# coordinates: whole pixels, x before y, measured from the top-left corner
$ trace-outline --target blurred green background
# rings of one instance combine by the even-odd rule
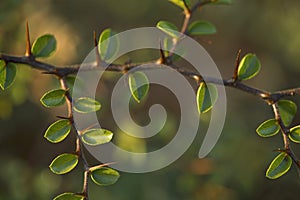
[[[204,116],[197,139],[186,153],[172,165],[155,172],[144,174],[133,174],[121,173],[121,178],[115,185],[107,187],[99,187],[91,183],[90,195],[91,199],[124,200],[140,199],[179,200],[273,199],[298,199],[300,192],[299,175],[293,166],[289,173],[278,180],[267,180],[263,174],[276,153],[271,151],[282,146],[280,134],[267,140],[260,138],[255,132],[256,127],[263,121],[272,117],[271,108],[253,96],[228,88],[227,93],[227,117],[225,126],[219,142],[206,159],[196,159],[208,118]],[[66,141],[55,145],[49,143],[43,137],[44,132],[57,115],[62,115],[66,112],[65,108],[51,109],[44,109],[39,102],[40,97],[47,91],[57,85],[54,79],[37,71],[20,65],[15,84],[5,92],[0,91],[0,199],[11,200],[50,199],[60,193],[67,191],[81,191],[82,171],[80,164],[75,171],[63,176],[53,175],[47,167],[51,161],[58,153],[74,151],[74,139],[71,134]],[[29,21],[32,40],[43,33],[52,33],[57,37],[58,47],[55,55],[45,61],[55,64],[64,65],[82,62],[93,46],[92,34],[93,30],[99,32],[109,26],[118,32],[138,27],[153,26],[160,20],[168,20],[180,26],[183,17],[179,9],[165,0],[130,0],[124,1],[94,0],[79,1],[63,0],[24,1],[20,0],[6,0],[0,2],[0,52],[22,55],[25,50],[24,33],[26,20]],[[233,0],[232,6],[207,6],[195,15],[195,19],[202,19],[210,21],[216,25],[218,31],[216,35],[198,38],[199,43],[205,47],[215,61],[224,78],[231,77],[233,70],[235,55],[238,49],[242,47],[243,53],[250,52],[256,53],[262,64],[262,70],[256,78],[248,82],[250,85],[272,91],[300,86],[299,78],[300,70],[299,64],[300,52],[300,1],[292,0]],[[178,110],[176,102],[170,104],[170,93],[157,99],[150,94],[147,104],[132,109],[134,118],[140,123],[147,123],[147,106],[159,100],[174,116],[168,119],[168,127],[164,127],[167,136],[162,135],[149,143],[127,139],[113,124],[109,107],[109,94],[114,82],[119,77],[111,73],[104,81],[104,86],[99,92],[100,101],[105,105],[99,113],[99,119],[105,127],[115,132],[115,142],[125,144],[124,148],[135,145],[137,150],[146,146],[162,146],[172,138],[172,134],[176,127],[176,109]],[[294,124],[300,123],[300,114],[296,115]],[[300,146],[293,145],[299,157]],[[300,101],[297,96],[293,100],[300,106]]]

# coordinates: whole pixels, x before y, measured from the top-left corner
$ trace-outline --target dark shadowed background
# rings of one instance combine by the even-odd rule
[[[197,139],[183,156],[173,164],[161,170],[145,174],[133,174],[121,173],[121,178],[114,186],[100,187],[91,183],[90,199],[121,200],[130,200],[135,199],[148,200],[158,199],[166,200],[273,199],[297,199],[300,194],[299,176],[293,166],[289,173],[278,180],[269,180],[265,178],[266,168],[276,154],[273,150],[283,146],[280,135],[267,139],[260,138],[254,131],[262,121],[272,117],[272,111],[264,102],[248,94],[229,88],[227,92],[227,103],[228,109],[226,123],[219,142],[207,158],[199,160],[197,155],[209,117],[204,116]],[[48,75],[43,75],[38,71],[19,65],[16,83],[5,92],[0,91],[0,199],[10,200],[51,199],[57,194],[67,191],[81,191],[82,171],[80,164],[74,172],[62,176],[52,174],[47,166],[58,153],[74,151],[74,136],[70,135],[67,140],[59,144],[51,144],[43,138],[44,131],[57,115],[63,115],[66,111],[64,107],[50,110],[42,107],[38,100],[47,91],[58,86],[55,79]],[[58,48],[55,54],[45,61],[59,65],[81,63],[93,47],[92,34],[94,30],[98,33],[109,27],[119,32],[138,27],[155,26],[159,20],[168,20],[180,26],[183,16],[179,9],[165,0],[130,0],[124,1],[94,0],[79,1],[63,0],[24,1],[18,0],[6,0],[0,2],[0,52],[22,55],[25,51],[25,21],[29,21],[32,40],[45,33],[55,34],[58,42]],[[215,24],[218,30],[216,35],[196,38],[207,50],[215,61],[224,78],[231,78],[237,49],[242,48],[244,54],[248,52],[256,53],[262,64],[261,73],[252,80],[248,81],[249,85],[272,91],[300,86],[299,74],[300,48],[300,1],[270,0],[233,0],[233,6],[207,6],[195,15],[195,19],[207,20]],[[97,95],[103,107],[99,114],[99,119],[104,126],[115,133],[114,142],[136,151],[160,147],[172,138],[177,126],[178,103],[172,100],[173,95],[161,89],[150,91],[147,103],[132,108],[132,115],[139,124],[147,123],[147,109],[151,104],[161,102],[171,113],[167,124],[160,136],[149,141],[136,141],[126,137],[114,126],[109,105],[109,96],[118,75],[110,73],[105,77],[102,86]],[[296,115],[294,124],[300,123],[300,114]],[[148,59],[147,54],[134,59],[142,60]],[[293,145],[296,152],[300,157],[300,147]],[[299,96],[292,99],[300,106]],[[155,94],[159,92],[159,99]],[[95,162],[92,157],[90,162]]]

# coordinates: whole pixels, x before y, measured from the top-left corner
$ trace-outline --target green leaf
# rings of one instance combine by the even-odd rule
[[[110,29],[105,29],[101,34],[99,40],[98,50],[101,57],[101,59],[106,61],[112,59],[116,54],[119,48],[119,40],[117,36],[116,37],[116,32],[115,32]]]
[[[271,179],[276,179],[280,177],[286,173],[290,168],[292,164],[292,160],[291,157],[284,152],[282,152],[272,161],[268,169],[267,168],[266,177],[267,177]]]
[[[104,167],[100,167],[102,168],[97,169],[93,171],[92,170],[91,176],[92,180],[97,184],[101,186],[105,186],[113,184],[118,180],[120,176],[118,172],[117,171],[110,168]]]
[[[216,27],[212,24],[208,22],[204,21],[196,21],[192,23],[191,23],[189,27],[188,28],[188,34],[193,35],[206,35],[215,34],[216,32]]]
[[[164,53],[166,57],[168,57],[171,49],[172,49],[173,45],[172,38],[168,37],[165,37],[163,41]],[[174,51],[174,54],[172,56],[172,60],[173,62],[179,60],[182,56],[183,58],[184,53],[185,53],[184,49],[180,48],[179,49],[177,48],[176,54]]]
[[[82,141],[87,144],[93,146],[103,144],[110,142],[113,136],[113,133],[111,131],[104,129],[92,129],[85,131],[82,136]]]
[[[168,1],[179,7],[183,9],[184,10],[186,10],[186,8],[183,0],[170,0]],[[190,7],[191,7],[191,4],[189,0],[185,0],[187,5]]]
[[[291,124],[294,117],[297,111],[297,107],[295,103],[289,100],[280,100],[279,102],[278,100],[278,105],[279,111],[282,121],[285,126],[289,126]]]
[[[73,93],[73,90],[76,79],[76,76],[72,75],[71,76],[67,76],[65,80],[66,80],[67,86],[68,86],[70,95],[74,94]]]
[[[216,86],[210,83],[206,84],[203,82],[201,82],[197,92],[197,96],[198,112],[200,113],[204,113],[209,111],[213,106],[216,102],[218,97],[218,92]]]
[[[67,119],[63,119],[55,122],[51,125],[49,127],[46,131],[44,137],[49,141],[53,143],[57,143],[62,141],[66,138],[69,133],[71,129],[71,124],[69,120]]]
[[[289,136],[290,140],[294,141],[292,142],[300,143],[300,125],[297,126],[290,129],[290,133]]]
[[[14,81],[16,76],[16,65],[12,63],[7,63],[7,64],[2,60],[0,60],[0,87],[4,90],[10,87]]]
[[[238,78],[241,80],[245,80],[250,79],[257,75],[260,70],[261,66],[259,59],[257,58],[255,54],[248,54],[244,56],[240,62],[238,68]]]
[[[149,82],[147,76],[142,72],[134,72],[129,75],[129,85],[131,93],[135,100],[139,103],[147,94],[149,90]]]
[[[76,90],[80,90],[80,91],[84,89],[84,84],[82,80],[82,78],[81,80],[78,76],[74,75],[71,75],[66,77],[66,82],[69,89],[70,90],[68,90],[71,96],[73,95],[73,91],[75,83],[76,80]]]
[[[232,0],[210,0],[212,1],[208,4],[221,5],[228,5],[232,4]]]
[[[159,21],[156,26],[158,28],[167,34],[174,38],[178,38],[182,35],[181,34],[178,29],[175,25],[169,22],[165,21]]]
[[[72,193],[64,193],[62,194],[61,194],[54,198],[53,200],[84,200],[84,196]]]
[[[77,99],[76,99],[74,103],[74,110],[79,113],[88,113],[95,112],[101,109],[101,104],[97,101],[91,98],[86,97],[82,97]]]
[[[163,41],[163,46],[165,50],[164,51],[165,56],[167,57],[169,55],[171,48],[172,50],[173,43],[171,38],[169,37],[165,37]]]
[[[53,53],[56,49],[56,40],[54,36],[49,34],[45,34],[47,35],[44,35],[35,40],[34,44],[33,42],[32,50],[31,50],[33,55],[36,57],[48,57],[53,54]]]
[[[257,132],[259,136],[264,137],[269,137],[275,135],[279,132],[280,128],[280,127],[277,122],[276,119],[270,119],[266,121],[261,124],[256,130],[256,132]]]
[[[78,156],[74,154],[70,154],[64,153],[66,154],[62,154],[56,157],[49,166],[50,169],[53,173],[58,174],[64,174],[69,172],[75,168],[78,162]]]
[[[46,107],[54,107],[62,105],[65,103],[65,97],[66,91],[62,89],[55,89],[53,90],[52,90],[43,95],[41,99],[40,100],[42,104]]]

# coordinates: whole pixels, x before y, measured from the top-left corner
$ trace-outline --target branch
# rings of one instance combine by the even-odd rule
[[[226,86],[237,89],[250,94],[257,96],[265,101],[269,104],[276,102],[280,99],[291,96],[300,95],[300,87],[279,91],[271,93],[271,92],[249,86],[240,82],[237,82],[233,79],[217,79],[213,77],[204,77],[201,75],[192,71],[187,70],[182,67],[171,64],[167,65],[171,67],[175,70],[185,76],[198,81],[203,79],[207,82],[216,84],[220,85],[224,84]],[[29,65],[31,67],[43,71],[43,73],[55,74],[60,77],[64,77],[71,74],[76,74],[79,70],[79,69],[88,71],[95,70],[104,70],[104,66],[108,64],[102,61],[99,66],[95,63],[77,64],[69,66],[60,67],[52,65],[23,56],[15,56],[3,54],[0,54],[0,58],[6,62],[10,62]],[[156,69],[161,66],[157,61],[153,61],[141,63],[117,64],[110,64],[104,71],[119,72],[126,73],[127,71],[132,70],[144,64],[152,64],[151,68],[148,66],[143,68],[139,68],[139,70],[145,70]]]
[[[62,89],[66,90],[66,95],[65,97],[68,110],[68,116],[70,120],[72,123],[73,128],[75,129],[76,137],[76,152],[80,159],[81,160],[82,160],[84,168],[84,177],[83,184],[82,195],[86,198],[84,199],[88,199],[88,181],[90,172],[88,163],[83,151],[82,145],[83,147],[83,145],[80,139],[80,133],[76,128],[73,117],[73,111],[72,106],[73,108],[72,102],[72,98],[69,92],[69,88],[66,81],[64,77],[62,78],[60,78],[60,82],[61,86]]]
[[[164,64],[167,65],[183,75],[196,81],[197,84],[204,80],[209,83],[212,83],[229,87],[251,94],[271,105],[276,119],[280,127],[284,144],[284,151],[290,156],[300,170],[300,162],[294,153],[291,149],[288,136],[289,130],[283,123],[278,109],[277,101],[285,97],[295,96],[295,95],[300,94],[300,87],[273,92],[266,91],[261,89],[255,88],[242,83],[238,79],[238,67],[240,60],[241,49],[238,51],[235,64],[235,70],[232,78],[228,79],[219,79],[212,77],[204,77],[200,74],[175,65],[171,62],[174,50],[176,49],[178,43],[187,32],[190,20],[197,9],[201,9],[204,5],[209,4],[215,0],[208,0],[200,1],[190,8],[188,6],[185,0],[183,0],[185,6],[184,13],[184,19],[180,31],[182,37],[173,39],[173,44],[168,57],[165,57],[164,53],[160,47],[160,59],[153,61],[141,63],[110,64],[107,68],[104,67],[108,65],[108,63],[101,61],[101,59],[98,51],[96,47],[96,59],[94,63],[78,64],[60,67],[36,60],[32,55],[28,22],[26,24],[26,47],[25,56],[15,56],[0,53],[0,60],[4,60],[6,62],[10,62],[27,65],[35,69],[40,70],[45,74],[50,74],[55,75],[59,78],[62,89],[66,90],[66,100],[68,111],[68,117],[65,118],[70,120],[75,130],[76,138],[76,152],[83,164],[84,168],[84,178],[81,196],[82,194],[86,200],[88,199],[88,186],[89,176],[92,171],[99,168],[114,163],[102,164],[90,168],[83,151],[83,145],[80,139],[81,133],[80,131],[76,129],[73,118],[72,102],[72,98],[68,90],[69,88],[65,79],[69,74],[76,74],[79,70],[98,70],[125,73],[130,70],[145,70],[156,69]],[[94,31],[94,46],[98,47],[98,42],[96,38],[96,34]],[[151,67],[136,68],[143,64],[152,64]]]
[[[300,162],[299,160],[291,148],[288,136],[289,134],[289,129],[284,125],[281,117],[279,112],[279,108],[277,104],[278,103],[273,103],[272,106],[274,114],[278,124],[279,124],[283,139],[284,145],[284,149],[282,150],[278,150],[287,153],[292,159],[293,161],[300,170]]]

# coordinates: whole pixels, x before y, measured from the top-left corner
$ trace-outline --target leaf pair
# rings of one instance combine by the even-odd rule
[[[66,95],[66,91],[62,89],[54,89],[44,94],[40,100],[41,102],[44,106],[49,108],[59,106],[64,104],[66,100],[65,101]],[[73,102],[74,104],[73,106],[75,111],[79,113],[89,113],[98,111],[101,107],[101,104],[97,101],[91,98],[85,97],[80,97]]]
[[[275,157],[268,168],[265,176],[271,179],[275,179],[280,177],[286,173],[290,168],[292,164],[292,159],[287,153],[283,152],[277,156]],[[284,126],[288,127],[291,124],[294,117],[297,111],[297,107],[295,103],[291,101],[287,100],[281,100],[277,102],[277,104],[279,109],[279,113]],[[275,119],[269,119],[261,124],[256,130],[256,131],[260,136],[265,137],[269,137],[275,135],[279,132],[280,128],[280,127],[277,120]],[[289,138],[293,141],[299,143],[300,143],[300,126],[297,126],[290,129]]]
[[[186,5],[190,8],[191,6],[191,2],[188,0],[170,0],[168,1],[170,2],[184,10],[188,9],[186,7]],[[232,3],[232,1],[230,0],[212,0],[209,2],[207,2],[207,4],[218,5],[228,5]],[[185,5],[184,1],[187,3]]]
[[[214,25],[208,22],[204,21],[195,21],[189,25],[187,32],[187,34],[192,35],[207,35],[214,34],[216,33],[216,29]],[[159,21],[156,26],[161,30],[167,34],[174,38],[180,38],[182,34],[180,33],[178,28],[173,23],[166,21]]]
[[[49,167],[53,173],[58,174],[65,174],[71,171],[77,166],[78,162],[78,155],[74,154],[65,153],[58,156],[53,160],[49,166]],[[96,184],[101,185],[109,185],[115,183],[119,177],[119,173],[116,171],[112,169],[105,167],[101,167],[92,171],[91,174],[93,180]]]
[[[44,137],[49,141],[53,143],[57,143],[63,141],[68,135],[71,130],[71,122],[67,119],[62,119],[55,122],[51,125],[49,127],[46,131]],[[82,133],[81,140],[85,143],[93,146],[102,144],[107,143],[112,140],[113,134],[111,131],[104,129],[91,129]]]
[[[287,100],[281,100],[277,102],[277,104],[279,109],[279,113],[281,117],[282,123],[283,121],[284,126],[288,127],[291,124],[294,117],[297,111],[297,107],[295,103],[291,101]],[[257,133],[262,137],[268,137],[276,135],[279,132],[280,128],[279,124],[278,124],[277,120],[273,119],[269,119],[261,124],[256,130]],[[295,131],[294,136],[289,136],[296,140],[298,131],[295,126],[294,133]]]
[[[197,93],[197,99],[198,109],[199,113],[204,113],[209,111],[213,106],[216,102],[218,97],[218,92],[216,86],[213,84],[208,83],[208,84],[202,82],[199,87]],[[144,73],[140,72],[134,72],[129,75],[129,84],[131,93],[134,98],[137,102],[139,102],[147,95],[149,88],[149,82],[147,77]]]
[[[110,168],[105,167],[101,167],[97,169],[96,169],[91,172],[91,177],[94,183],[101,186],[107,186],[113,184],[119,179],[120,175],[117,171]],[[54,200],[84,200],[85,198],[84,196],[79,194],[71,193],[67,192],[69,193],[65,193],[61,194],[54,198]]]

